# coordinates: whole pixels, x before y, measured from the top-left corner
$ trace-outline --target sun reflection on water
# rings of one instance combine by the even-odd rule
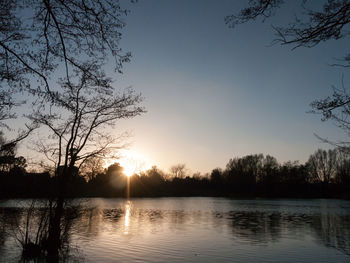
[[[131,205],[131,201],[127,201],[127,203],[125,205],[125,210],[124,227],[124,234],[127,235],[129,234],[130,219]]]

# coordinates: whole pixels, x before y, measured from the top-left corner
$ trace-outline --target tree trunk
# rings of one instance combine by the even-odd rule
[[[53,216],[50,218],[49,231],[47,243],[47,247],[48,257],[51,258],[57,258],[59,253],[59,250],[61,246],[61,222],[63,215],[64,208],[63,210],[64,199],[63,196],[62,196],[57,199],[56,203],[56,207]]]

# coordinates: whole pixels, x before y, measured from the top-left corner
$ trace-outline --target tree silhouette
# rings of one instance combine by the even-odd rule
[[[99,174],[103,173],[104,167],[103,169],[104,162],[103,158],[94,156],[86,159],[85,158],[85,162],[81,165],[79,170],[79,174],[84,177],[86,181],[90,181],[94,179],[97,174]]]
[[[64,207],[65,191],[68,180],[88,159],[105,155],[111,148],[117,139],[103,129],[107,126],[113,126],[117,120],[133,117],[145,111],[138,105],[142,97],[129,88],[117,94],[112,85],[112,80],[106,77],[104,70],[107,61],[112,61],[115,72],[121,73],[123,64],[130,60],[130,53],[122,51],[119,45],[122,30],[125,25],[123,18],[129,12],[122,8],[118,0],[48,0],[38,1],[16,0],[12,1],[0,0],[0,120],[14,117],[11,108],[22,103],[14,100],[14,92],[22,91],[33,96],[33,113],[25,116],[34,123],[41,126],[42,134],[51,134],[47,137],[37,142],[36,148],[52,162],[58,187],[55,198],[52,204],[53,211],[50,219],[48,241],[48,249],[56,255],[60,244],[61,224]]]
[[[0,124],[4,124],[5,120],[16,117],[12,109],[23,104],[26,100],[16,100],[14,94],[18,92],[24,92],[28,95],[34,95],[35,105],[44,104],[48,102],[52,104],[58,103],[62,104],[64,98],[57,97],[57,80],[63,80],[68,83],[75,81],[72,72],[79,72],[88,76],[96,81],[103,81],[104,75],[103,67],[109,57],[113,62],[115,71],[121,72],[123,63],[129,61],[131,54],[123,52],[119,46],[119,41],[122,35],[122,30],[125,25],[123,18],[127,15],[128,11],[122,8],[118,0],[69,0],[65,1],[57,0],[15,0],[11,1],[0,0]]]
[[[69,79],[69,75],[72,70],[86,70],[85,64],[96,64],[101,66],[105,61],[107,55],[114,58],[116,71],[121,71],[123,63],[129,60],[131,53],[122,53],[118,43],[121,38],[121,31],[125,24],[121,19],[129,12],[120,6],[119,1],[99,0],[89,0],[85,1],[73,0],[63,1],[55,0],[31,1],[19,0],[11,1],[1,0],[0,46],[1,50],[0,62],[1,68],[1,80],[6,80],[13,85],[18,86],[24,83],[29,85],[28,76],[38,78],[41,85],[33,87],[26,87],[36,94],[54,95],[50,85],[50,78],[53,73],[58,74],[57,69],[63,61],[63,77]],[[91,77],[99,77],[98,73],[95,68],[88,71]]]
[[[186,174],[186,165],[184,164],[176,164],[178,165],[174,165],[170,168],[170,172],[174,179],[175,178],[184,178]]]
[[[311,174],[311,178],[317,182],[321,182],[327,184],[334,178],[336,172],[337,152],[336,150],[327,150],[329,151],[318,149],[315,153],[310,156],[308,161],[307,164],[309,166],[309,170]]]
[[[45,128],[48,134],[46,139],[42,139],[38,142],[37,147],[38,151],[45,155],[54,165],[55,176],[58,181],[58,187],[55,198],[55,212],[50,223],[50,229],[48,239],[49,249],[56,254],[59,247],[61,230],[60,226],[64,208],[64,201],[67,196],[66,189],[69,182],[83,164],[90,159],[94,157],[103,157],[112,150],[120,149],[121,145],[113,135],[107,132],[107,126],[114,127],[116,121],[134,117],[144,112],[144,109],[138,105],[142,99],[141,95],[136,93],[130,88],[118,93],[114,89],[109,79],[105,78],[97,79],[90,75],[88,70],[82,73],[78,70],[79,78],[79,82],[73,84],[72,80],[62,82],[60,91],[57,91],[55,95],[56,100],[54,105],[42,105],[40,109],[27,116],[33,123],[40,125]]]
[[[322,11],[315,11],[311,9],[307,9],[305,5],[307,1],[300,1],[301,5],[306,13],[306,19],[301,19],[300,17],[296,17],[294,22],[290,23],[287,27],[275,26],[273,27],[276,34],[276,38],[274,42],[284,45],[292,45],[295,47],[313,47],[321,42],[333,39],[339,39],[350,35],[347,26],[350,22],[350,2],[347,0],[328,0],[323,2],[323,6]],[[241,10],[237,15],[233,14],[225,17],[225,23],[231,27],[262,17],[263,20],[275,14],[280,6],[285,2],[281,0],[254,0],[249,2],[249,6]],[[345,60],[350,64],[350,57],[346,55]]]

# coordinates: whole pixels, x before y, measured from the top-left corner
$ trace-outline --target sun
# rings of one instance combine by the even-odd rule
[[[133,165],[127,164],[121,164],[121,165],[123,168],[123,173],[128,177],[133,176],[131,175],[135,174],[135,167],[134,169]]]
[[[151,165],[148,159],[143,155],[135,151],[129,150],[124,150],[120,152],[120,158],[116,160],[112,160],[111,159],[112,163],[117,162],[123,167],[123,173],[128,177],[138,173],[143,172],[151,168]]]

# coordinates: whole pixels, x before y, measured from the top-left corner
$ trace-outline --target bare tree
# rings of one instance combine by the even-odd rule
[[[0,130],[0,172],[9,172],[12,170],[10,169],[18,168],[23,171],[25,169],[26,165],[26,159],[22,156],[16,156],[17,152],[17,142],[16,140],[8,141],[4,136],[2,132]],[[22,138],[18,138],[17,140],[22,140]]]
[[[4,121],[16,117],[13,108],[24,104],[25,100],[16,100],[13,95],[19,91],[34,95],[35,105],[48,102],[53,104],[64,100],[57,95],[57,81],[63,79],[68,83],[74,81],[71,72],[76,71],[83,72],[96,82],[103,81],[104,73],[103,67],[108,57],[112,59],[115,71],[121,72],[123,63],[129,61],[131,54],[120,49],[119,43],[125,23],[123,19],[129,11],[122,8],[118,0],[10,0],[0,0],[0,124],[5,125]]]
[[[172,173],[173,178],[179,178],[183,179],[186,175],[186,165],[184,164],[179,164],[172,166],[170,169],[171,175]]]
[[[79,172],[80,175],[84,177],[86,181],[90,181],[96,177],[99,174],[103,173],[104,169],[103,167],[104,163],[104,160],[100,157],[94,156],[87,159],[86,160],[80,167]]]
[[[125,23],[123,19],[129,12],[122,8],[118,0],[0,0],[0,121],[15,117],[11,110],[14,106],[21,105],[22,101],[15,101],[12,95],[19,90],[33,95],[34,113],[26,115],[34,124],[41,126],[41,134],[51,134],[46,138],[37,142],[36,148],[50,160],[54,166],[53,170],[59,182],[59,189],[55,198],[50,204],[50,216],[48,236],[48,250],[55,254],[60,246],[65,195],[66,180],[74,174],[88,159],[103,156],[114,147],[120,147],[116,142],[117,138],[103,130],[108,126],[112,126],[120,119],[131,118],[144,112],[143,108],[138,106],[141,96],[130,89],[117,93],[112,86],[112,79],[105,77],[104,66],[111,59],[116,72],[121,73],[123,64],[129,61],[131,54],[121,50],[119,43]]]
[[[336,166],[337,164],[336,171],[336,182],[341,184],[345,186],[349,186],[350,184],[350,157],[348,152],[340,151],[338,151],[337,157],[337,161]]]
[[[1,0],[0,25],[0,46],[1,54],[0,58],[1,80],[7,80],[11,84],[18,86],[25,83],[29,84],[27,77],[36,77],[42,85],[35,87],[29,87],[32,92],[39,94],[54,95],[50,87],[50,78],[53,72],[56,76],[58,66],[63,66],[63,74],[59,77],[64,77],[69,81],[69,74],[73,69],[86,71],[85,63],[103,65],[108,54],[114,58],[116,71],[121,71],[123,63],[129,60],[131,53],[123,53],[118,43],[121,38],[121,30],[125,25],[122,18],[129,12],[121,7],[118,0],[69,0],[65,1],[57,0],[17,0],[11,1]],[[98,77],[96,70],[91,68],[88,72],[91,77]]]
[[[327,150],[329,151],[318,149],[315,153],[310,156],[308,161],[307,164],[308,165],[311,176],[316,182],[321,182],[326,184],[330,183],[332,179],[334,179],[336,173],[337,163],[337,150]]]
[[[331,0],[323,1],[323,7],[321,11],[316,11],[306,7],[307,1],[301,0],[300,3],[305,12],[296,16],[295,21],[290,23],[287,27],[273,26],[276,34],[275,43],[279,43],[283,45],[292,45],[295,47],[313,47],[321,42],[333,39],[338,39],[349,36],[350,33],[347,27],[350,22],[350,1],[346,0]],[[260,17],[264,20],[277,13],[277,9],[283,5],[284,1],[280,0],[251,0],[246,8],[244,8],[237,14],[232,14],[225,17],[225,23],[231,27],[256,19]],[[346,63],[345,66],[350,66],[350,54],[344,57]],[[301,18],[304,14],[306,17]]]
[[[42,140],[37,144],[38,151],[44,154],[47,158],[55,167],[54,171],[59,183],[56,201],[54,203],[54,212],[50,221],[50,227],[48,243],[52,253],[56,253],[60,246],[61,228],[61,223],[65,202],[67,181],[76,174],[78,169],[88,160],[94,157],[102,157],[107,154],[111,150],[119,149],[121,142],[117,142],[115,136],[108,133],[106,128],[109,126],[113,127],[118,120],[134,117],[144,112],[144,109],[138,105],[142,99],[141,95],[136,93],[130,88],[118,93],[114,91],[110,80],[106,78],[101,79],[97,79],[90,75],[88,70],[84,72],[78,71],[75,74],[79,75],[79,82],[73,84],[72,80],[62,82],[60,91],[55,94],[59,99],[55,101],[55,104],[45,105],[27,116],[33,123],[40,124],[48,133],[46,140]]]

